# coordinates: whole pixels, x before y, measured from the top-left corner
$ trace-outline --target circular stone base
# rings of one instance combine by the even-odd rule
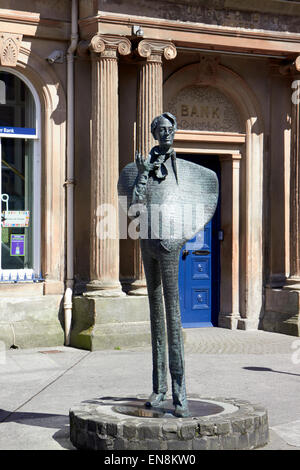
[[[190,416],[186,418],[178,418],[174,416],[174,408],[171,400],[166,400],[161,408],[148,408],[144,405],[148,397],[126,398],[118,398],[108,397],[84,402],[70,410],[70,439],[74,446],[79,449],[110,450],[223,450],[252,449],[267,444],[269,433],[267,411],[261,407],[242,400],[231,398],[202,398],[195,396],[188,399]]]

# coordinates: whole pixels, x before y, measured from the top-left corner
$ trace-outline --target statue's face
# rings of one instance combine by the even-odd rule
[[[159,122],[156,129],[155,136],[159,143],[159,145],[167,146],[171,146],[173,144],[174,136],[174,132],[175,134],[174,128],[172,124],[168,119],[164,118],[162,118]]]

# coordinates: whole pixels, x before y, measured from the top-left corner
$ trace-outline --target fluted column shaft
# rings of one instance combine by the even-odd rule
[[[138,87],[137,114],[137,123],[136,150],[146,157],[155,143],[155,141],[151,133],[151,123],[154,118],[163,112],[163,57],[168,60],[175,58],[177,53],[174,45],[168,42],[151,40],[142,40],[138,45],[136,52],[143,60],[139,68]],[[136,295],[141,295],[146,294],[146,283],[139,244],[136,241],[134,251],[134,275],[135,281],[132,283],[130,293]]]
[[[300,137],[300,106],[299,99],[297,99],[298,92],[292,102],[292,115],[291,144],[290,177],[290,246],[289,250],[290,256],[290,272],[289,277],[286,282],[286,287],[294,289],[300,289],[300,145],[299,141]],[[293,78],[300,82],[300,74],[295,74]]]
[[[138,104],[137,121],[137,149],[142,155],[146,157],[151,149],[156,144],[150,130],[152,120],[157,116],[163,112],[162,97],[162,60],[160,56],[156,56],[156,60],[146,60],[141,66],[139,72]]]
[[[119,158],[118,105],[118,53],[125,54],[130,53],[130,43],[127,39],[96,36],[92,40],[90,46],[92,61],[92,113],[91,136],[91,215],[90,258],[90,281],[88,285],[88,290],[101,295],[119,295],[121,288],[119,280],[119,239],[118,216],[118,202],[117,183],[119,174],[118,167]]]

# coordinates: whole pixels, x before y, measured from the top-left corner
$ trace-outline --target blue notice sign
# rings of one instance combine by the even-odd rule
[[[25,254],[25,235],[23,234],[11,234],[10,249],[10,256],[24,256]]]
[[[8,126],[0,126],[0,135],[3,136],[25,136],[29,137],[30,136],[36,136],[36,129],[34,128],[13,127]]]

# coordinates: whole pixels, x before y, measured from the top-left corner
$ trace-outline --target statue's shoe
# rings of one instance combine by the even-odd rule
[[[186,403],[179,405],[180,404],[175,405],[175,410],[174,415],[177,417],[182,417],[182,418],[190,416],[190,415],[187,403]]]
[[[148,400],[145,404],[146,407],[159,407],[166,399],[166,393],[159,393],[157,394],[153,392],[150,396]]]

